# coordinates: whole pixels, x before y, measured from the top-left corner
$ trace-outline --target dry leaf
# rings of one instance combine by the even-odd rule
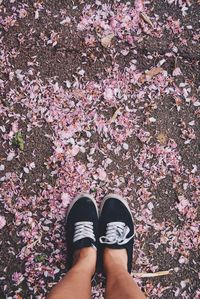
[[[74,89],[73,94],[74,96],[79,98],[80,97],[81,98],[85,96],[85,94],[83,90],[76,88],[78,89]]]
[[[121,107],[117,109],[110,120],[109,121],[110,124],[113,123],[121,111]]]
[[[109,33],[106,37],[105,35],[101,40],[101,43],[103,47],[107,48],[111,46],[112,39],[113,39],[115,35],[112,33],[110,35]]]
[[[146,76],[143,74],[139,77],[138,82],[142,84],[146,81]]]
[[[158,75],[158,74],[163,72],[163,68],[159,67],[155,67],[150,70],[145,72],[146,76],[146,78],[148,81],[152,79],[154,76]]]
[[[162,132],[158,134],[157,139],[162,145],[163,145],[167,144],[168,137],[167,136],[165,133]]]
[[[23,297],[21,295],[17,294],[16,299],[23,299]]]
[[[178,107],[179,106],[182,104],[182,99],[178,98],[175,99],[175,103]]]
[[[153,24],[149,17],[144,13],[141,13],[141,15],[145,22],[148,23],[152,28],[153,26]]]
[[[145,278],[154,277],[163,276],[167,275],[172,274],[172,269],[165,271],[161,271],[153,273],[147,273],[143,272],[139,273],[133,272],[133,276],[136,277]]]

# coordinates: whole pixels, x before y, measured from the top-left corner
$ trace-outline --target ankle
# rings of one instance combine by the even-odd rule
[[[103,264],[104,262],[104,269],[106,273],[114,272],[118,272],[117,273],[126,271],[127,273],[127,253],[126,249],[117,249],[105,248],[104,253]]]
[[[90,247],[86,247],[79,250],[75,251],[74,256],[74,260],[73,264],[74,268],[81,270],[90,272],[93,275],[95,271],[96,266],[97,252],[95,248]]]

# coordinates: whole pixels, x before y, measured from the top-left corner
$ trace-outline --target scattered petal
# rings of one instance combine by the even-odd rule
[[[0,215],[0,229],[1,229],[6,225],[6,221],[5,217]]]

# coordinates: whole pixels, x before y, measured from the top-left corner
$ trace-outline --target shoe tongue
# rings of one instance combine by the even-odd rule
[[[94,241],[92,239],[88,238],[83,238],[83,239],[76,241],[78,242],[73,243],[73,251],[86,247],[94,247],[95,245],[94,246]]]

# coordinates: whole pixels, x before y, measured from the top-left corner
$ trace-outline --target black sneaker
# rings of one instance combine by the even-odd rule
[[[66,234],[67,252],[67,268],[71,268],[73,264],[73,260],[74,252],[79,249],[87,247],[92,247],[97,249],[98,237],[98,211],[96,203],[94,199],[88,194],[83,193],[76,197],[72,202],[69,207],[66,218],[65,227]]]
[[[128,204],[121,196],[113,194],[108,194],[110,195],[106,196],[101,206],[100,213],[100,227],[99,225],[100,232],[100,236],[99,240],[101,244],[101,259],[103,259],[103,248],[108,247],[114,249],[123,249],[123,248],[127,250],[128,260],[127,268],[129,273],[131,272],[132,264],[132,260],[134,237],[134,227],[132,215]]]

